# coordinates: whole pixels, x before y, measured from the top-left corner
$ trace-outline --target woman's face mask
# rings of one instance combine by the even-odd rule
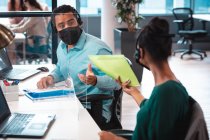
[[[78,26],[74,27],[69,27],[62,30],[58,32],[60,38],[64,43],[68,45],[72,45],[76,44],[79,39],[82,32],[82,29]]]

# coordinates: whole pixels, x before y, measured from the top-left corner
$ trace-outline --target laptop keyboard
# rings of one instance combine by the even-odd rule
[[[34,114],[16,114],[15,118],[13,118],[13,120],[6,126],[2,132],[2,133],[7,134],[21,134],[24,129],[34,116]]]

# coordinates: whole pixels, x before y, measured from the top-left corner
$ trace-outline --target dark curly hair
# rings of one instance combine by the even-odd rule
[[[53,13],[51,17],[52,24],[54,29],[56,30],[55,22],[55,18],[56,14],[65,13],[67,13],[72,12],[75,17],[76,18],[79,25],[82,25],[83,22],[82,21],[80,15],[75,8],[69,5],[62,5],[58,7],[53,10]]]
[[[166,60],[171,55],[172,43],[172,38],[170,38],[174,35],[170,35],[169,32],[169,26],[168,22],[164,19],[161,19],[157,17],[154,17],[149,23],[149,24],[144,27],[138,37],[137,44],[138,42],[139,47],[148,52],[153,60],[156,62],[160,62]]]

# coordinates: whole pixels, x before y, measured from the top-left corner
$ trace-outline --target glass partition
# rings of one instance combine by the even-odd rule
[[[25,5],[25,0],[1,0],[0,3],[0,12],[16,11],[26,11],[27,9]],[[50,0],[37,0],[37,2],[41,7],[42,11],[52,11],[52,1]],[[35,10],[33,11],[39,11],[39,9]]]
[[[49,21],[49,17],[13,17],[9,18],[0,18],[0,24],[2,24],[6,26],[10,29],[15,33],[15,38],[13,42],[10,46],[7,47],[7,54],[9,55],[10,61],[14,64],[30,64],[51,63],[52,42],[51,34],[52,30]],[[14,19],[21,19],[19,23],[13,23]]]
[[[15,38],[13,42],[10,46],[7,47],[7,52],[12,63],[12,64],[16,64],[20,65],[25,64],[41,64],[52,63],[52,57],[56,57],[56,53],[57,47],[60,41],[60,40],[59,36],[57,31],[56,33],[53,26],[52,28],[51,17],[47,16],[46,17],[40,16],[30,17],[26,16],[24,17],[20,17],[0,18],[0,24],[3,24],[13,31],[15,34]],[[100,30],[100,24],[96,24],[94,20],[89,21],[89,17],[82,17],[81,19],[83,23],[82,23],[81,27],[84,32],[85,32],[100,38],[100,34],[97,33],[97,30]],[[74,22],[70,20],[69,22],[68,20],[64,23],[60,24],[58,28],[62,27],[62,29],[63,29],[69,26],[76,26],[75,21]],[[52,35],[56,36],[57,40],[58,40],[58,44],[53,46],[53,42]],[[15,24],[10,21],[15,19],[21,19],[19,23]],[[89,28],[88,24],[89,25],[95,25],[90,28]],[[55,53],[53,55],[53,49]]]

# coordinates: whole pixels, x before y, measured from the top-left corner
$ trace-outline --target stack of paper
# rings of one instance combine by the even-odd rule
[[[126,82],[127,80],[131,80],[131,86],[139,86],[139,82],[136,77],[136,76],[132,70],[125,57],[123,56],[125,55],[90,55],[89,57],[90,59],[96,67],[97,67],[102,71],[113,78],[116,79],[120,76],[122,82]]]

